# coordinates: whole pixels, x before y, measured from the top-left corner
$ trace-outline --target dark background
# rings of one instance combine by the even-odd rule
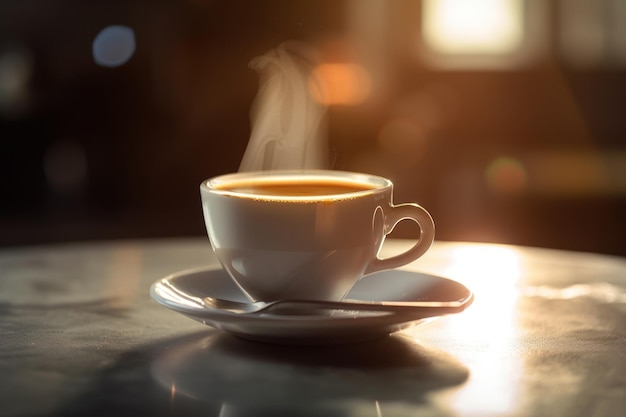
[[[330,61],[365,57],[384,78],[367,101],[354,106],[332,106],[329,110],[329,141],[336,168],[386,175],[396,183],[395,202],[418,201],[434,215],[438,239],[499,242],[626,255],[624,208],[626,204],[626,51],[617,48],[624,43],[612,36],[614,48],[589,65],[580,65],[565,54],[558,40],[567,1],[545,1],[541,11],[545,24],[534,53],[519,62],[513,58],[496,68],[477,65],[439,66],[431,58],[420,36],[421,2],[405,0],[390,2],[364,1],[83,1],[5,0],[0,3],[0,245],[11,246],[82,240],[205,235],[197,186],[204,178],[237,170],[250,133],[249,111],[258,87],[257,73],[248,68],[248,61],[288,40],[300,40],[320,48]],[[94,62],[92,46],[96,34],[109,25],[123,25],[133,29],[137,48],[129,61],[119,67],[103,67]],[[618,20],[606,0],[605,17],[616,25]],[[394,236],[410,236],[410,226],[402,226]],[[362,20],[368,15],[373,29]]]

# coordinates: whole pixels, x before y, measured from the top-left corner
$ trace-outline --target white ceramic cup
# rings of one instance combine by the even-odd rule
[[[412,203],[394,205],[392,201],[393,184],[390,180],[372,175],[338,171],[316,170],[263,171],[228,174],[205,180],[200,186],[204,218],[210,242],[220,263],[251,300],[302,299],[341,300],[361,277],[368,274],[405,265],[422,256],[430,247],[434,239],[434,223],[428,212],[419,205]],[[378,254],[386,236],[398,222],[407,219],[419,224],[420,233],[415,245],[405,252],[385,259],[379,258]],[[293,195],[292,190],[259,188],[285,185],[302,187],[302,195]],[[309,188],[318,182],[347,189],[327,190],[324,186],[309,193]]]

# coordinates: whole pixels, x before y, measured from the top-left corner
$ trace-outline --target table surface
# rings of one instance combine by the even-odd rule
[[[1,416],[141,415],[266,416],[551,416],[625,416],[626,404],[626,258],[512,246],[438,241],[428,253],[405,269],[432,273],[458,280],[474,291],[477,300],[462,314],[443,317],[375,341],[337,346],[280,346],[249,342],[208,327],[158,305],[149,297],[149,286],[164,275],[185,269],[217,264],[207,241],[199,238],[147,241],[126,241],[19,248],[0,250],[0,374],[4,379],[0,393]],[[391,252],[404,248],[409,242],[390,239],[384,250]]]

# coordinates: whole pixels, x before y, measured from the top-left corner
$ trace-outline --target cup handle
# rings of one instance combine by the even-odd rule
[[[435,228],[433,220],[429,213],[425,209],[418,205],[413,203],[405,203],[407,204],[392,205],[385,211],[384,218],[384,232],[385,236],[389,234],[398,223],[403,220],[411,220],[417,223],[420,229],[420,235],[416,243],[408,250],[400,254],[387,258],[382,259],[377,256],[370,263],[366,269],[364,274],[369,274],[380,271],[395,268],[409,263],[421,257],[430,247],[434,240]]]

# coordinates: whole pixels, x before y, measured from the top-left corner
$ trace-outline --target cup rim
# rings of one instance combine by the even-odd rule
[[[238,172],[218,175],[202,181],[201,190],[220,195],[250,198],[257,200],[282,201],[311,201],[351,199],[383,192],[393,187],[392,181],[383,177],[366,173],[336,170],[310,169],[300,169],[298,170],[274,170]],[[266,178],[271,179],[278,177],[287,177],[296,178],[300,177],[325,179],[331,178],[361,184],[366,183],[372,187],[371,189],[348,192],[347,193],[309,196],[294,196],[262,195],[241,191],[225,190],[217,187],[221,184],[242,181],[251,178]]]

